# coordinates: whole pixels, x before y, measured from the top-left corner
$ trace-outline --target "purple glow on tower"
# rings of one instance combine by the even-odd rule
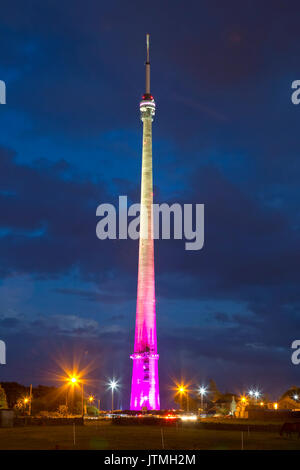
[[[158,363],[156,325],[155,294],[154,255],[152,204],[153,200],[152,159],[152,123],[155,112],[155,102],[150,90],[149,34],[147,35],[146,88],[146,92],[143,96],[140,106],[141,119],[143,123],[143,146],[141,192],[141,202],[140,225],[138,281],[135,338],[134,352],[131,356],[133,363],[130,410],[140,410],[143,406],[150,410],[160,409],[158,370]]]

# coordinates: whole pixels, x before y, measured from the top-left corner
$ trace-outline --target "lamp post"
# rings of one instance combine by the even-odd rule
[[[184,386],[180,386],[179,388],[178,386],[178,391],[180,395],[180,409],[184,408],[183,407],[182,400],[183,395],[186,391],[186,388]]]
[[[94,402],[95,398],[93,395],[92,395],[91,394],[88,398],[88,401],[91,406],[93,402]]]
[[[207,391],[206,387],[201,386],[199,389],[199,393],[201,398],[201,409],[203,412],[203,399],[207,392]]]
[[[255,399],[256,404],[258,399],[261,395],[261,394],[258,390],[249,390],[248,395],[252,398],[254,397]]]
[[[32,383],[30,386],[29,404],[29,416],[31,416],[32,402]]]
[[[81,384],[81,388],[82,398],[81,396],[82,400],[82,419],[84,416],[84,385],[82,381]]]
[[[79,383],[81,383],[81,405],[82,411],[81,409],[82,419],[84,416],[84,385],[83,380],[79,380],[78,377],[74,376],[70,377],[68,377],[67,381],[72,385],[74,386]]]
[[[94,402],[95,398],[93,395],[90,395],[88,398],[88,400],[90,404]]]
[[[24,402],[25,414],[26,412],[26,406],[30,401],[28,397],[25,397],[23,401]],[[29,413],[29,408],[28,410],[28,415]]]
[[[245,406],[247,404],[247,400],[246,396],[241,396],[240,400],[243,405]]]
[[[114,391],[116,387],[117,389],[118,383],[115,379],[112,379],[109,383],[109,387],[111,390],[112,395],[111,408],[112,413],[114,409]]]

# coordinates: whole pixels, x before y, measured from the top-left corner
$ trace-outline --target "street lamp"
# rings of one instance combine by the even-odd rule
[[[24,407],[25,411],[28,404],[28,413],[30,416],[31,403],[30,398],[26,397],[24,397],[23,399]]]
[[[110,380],[109,384],[108,384],[110,389],[111,387],[112,397],[112,405],[111,410],[113,413],[114,405],[114,389],[118,387],[118,382],[113,378],[114,379]]]
[[[203,412],[203,397],[206,395],[207,391],[206,387],[202,386],[199,388],[199,392],[201,399],[201,409]]]
[[[95,397],[91,395],[88,397],[88,399],[89,403],[93,403],[95,399]]]
[[[257,399],[260,397],[261,393],[257,390],[250,390],[248,393],[248,395],[252,398],[254,397],[257,403]]]
[[[296,402],[299,398],[299,397],[296,393],[293,397],[293,398]]]
[[[187,390],[185,386],[179,386],[177,389],[180,395],[180,409],[182,409],[183,408],[182,403],[182,399],[183,395],[187,392]],[[187,395],[187,406],[188,404],[188,393]]]
[[[76,386],[77,384],[81,384],[81,400],[82,416],[83,419],[84,415],[84,387],[83,380],[80,380],[78,376],[73,375],[71,376],[70,376],[66,379],[68,383],[72,386]]]

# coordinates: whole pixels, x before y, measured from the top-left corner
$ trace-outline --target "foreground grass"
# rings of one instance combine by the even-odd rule
[[[73,426],[40,426],[18,427],[6,429],[0,429],[0,450],[23,449],[43,449],[47,450],[62,449],[86,449],[95,450],[99,449],[108,450],[162,449],[162,435],[160,426],[119,426],[104,422],[90,424],[83,426],[75,426],[75,446],[74,441]],[[241,449],[242,432],[238,431],[227,431],[196,429],[189,427],[163,427],[164,449],[189,449],[193,450],[200,449],[218,450],[222,449],[226,450]],[[300,440],[295,437],[289,439],[281,437],[277,433],[261,432],[243,432],[244,449],[275,450],[300,450]]]

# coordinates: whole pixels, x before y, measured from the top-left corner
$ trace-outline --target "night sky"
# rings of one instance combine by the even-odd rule
[[[291,103],[291,82],[300,78],[300,3],[292,1],[137,1],[9,1],[0,2],[0,78],[7,84],[7,104],[0,107],[0,336],[7,344],[7,366],[0,366],[0,380],[14,380],[26,384],[55,384],[51,374],[58,370],[57,357],[70,364],[73,354],[82,358],[82,365],[94,360],[93,378],[103,380],[114,375],[123,383],[118,404],[128,407],[134,332],[138,250],[138,241],[101,241],[96,238],[96,207],[103,202],[116,203],[118,195],[128,195],[129,202],[139,202],[142,134],[138,106],[144,87],[145,33],[151,33],[151,90],[158,106],[153,128],[154,202],[205,203],[205,247],[199,251],[184,251],[184,241],[157,241],[155,249],[159,366],[163,407],[170,404],[172,380],[183,377],[197,386],[213,378],[221,390],[239,393],[254,385],[275,397],[292,385],[299,385],[300,366],[291,365],[291,342],[300,335],[300,248],[299,225],[300,168],[299,139],[300,107]],[[95,380],[94,386],[105,399],[105,387]]]

